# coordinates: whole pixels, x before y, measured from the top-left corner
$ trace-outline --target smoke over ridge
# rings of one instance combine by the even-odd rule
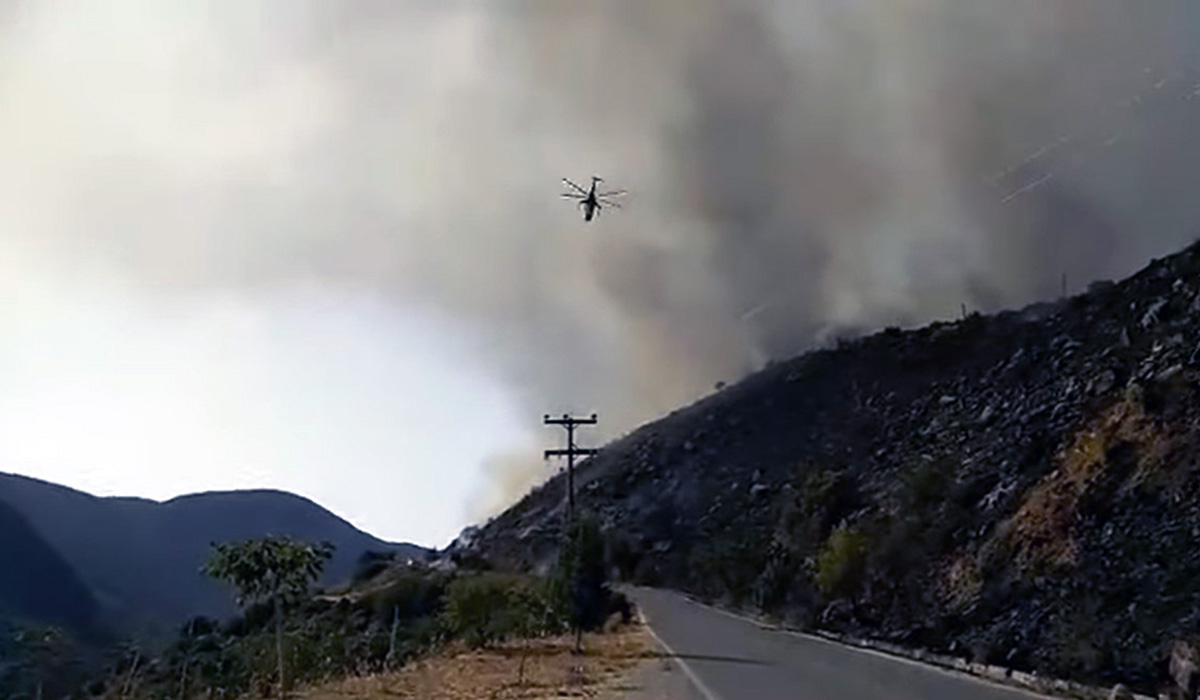
[[[986,311],[1058,294],[1063,274],[1074,292],[1093,279],[1118,276],[1190,240],[1199,206],[1187,187],[1200,173],[1196,130],[1200,9],[1183,1],[1059,0],[708,0],[395,3],[262,0],[174,5],[81,1],[0,5],[0,234],[8,270],[52,270],[154,294],[234,293],[247,298],[294,283],[336,286],[434,310],[476,342],[476,355],[519,396],[539,440],[542,412],[600,411],[603,437],[629,429],[773,358],[794,354],[834,334],[954,316],[962,304]],[[631,192],[625,207],[586,225],[556,190],[563,175],[581,182],[594,173]],[[529,485],[526,476],[499,480],[492,510]],[[502,455],[504,474],[537,474],[518,456]],[[15,272],[0,287],[27,288]]]

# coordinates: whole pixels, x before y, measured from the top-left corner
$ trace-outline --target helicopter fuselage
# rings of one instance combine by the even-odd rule
[[[579,200],[578,204],[583,211],[585,221],[589,222],[596,218],[603,206],[612,206],[619,208],[619,204],[604,198],[622,194],[623,190],[610,193],[597,193],[597,184],[603,180],[599,177],[593,176],[590,188],[586,191],[569,180],[564,179],[565,183],[573,189],[576,193],[567,193],[562,196]]]
[[[596,181],[594,179],[587,197],[579,203],[584,208],[584,215],[585,221],[591,221],[600,208],[596,196]]]

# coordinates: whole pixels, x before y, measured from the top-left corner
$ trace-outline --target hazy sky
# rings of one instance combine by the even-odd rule
[[[601,412],[591,443],[613,437],[764,364],[844,333],[957,316],[962,304],[989,311],[1058,294],[1064,272],[1075,292],[1094,279],[1122,275],[1192,240],[1200,207],[1190,187],[1200,176],[1199,6],[1191,0],[607,0],[0,0],[0,467],[100,493],[164,498],[200,490],[271,486],[304,494],[380,537],[441,546],[548,474],[539,451],[560,438],[539,424],[543,412]],[[559,191],[563,175],[584,181],[595,173],[630,191],[625,207],[587,225]]]
[[[136,495],[158,499],[204,490],[259,487],[282,488],[310,497],[377,536],[440,546],[477,514],[486,458],[522,436],[510,398],[473,367],[470,355],[447,341],[445,329],[423,317],[361,295],[317,289],[284,289],[249,301],[212,294],[145,302],[59,280],[53,293],[35,294],[27,286],[7,312],[4,349],[0,353],[0,458],[5,468],[104,495]]]

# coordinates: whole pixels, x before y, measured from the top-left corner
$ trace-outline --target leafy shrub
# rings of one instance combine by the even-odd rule
[[[861,575],[869,548],[869,542],[864,533],[851,526],[843,525],[835,528],[817,558],[814,579],[819,588],[828,595],[843,596],[851,592]]]
[[[496,640],[498,612],[506,606],[508,601],[507,582],[495,576],[477,574],[456,579],[448,588],[446,606],[443,616],[444,625],[452,634],[463,639],[472,648],[486,646]]]
[[[534,636],[559,626],[557,612],[544,587],[527,578],[489,573],[477,573],[456,578],[447,589],[445,610],[442,616],[443,626],[453,636],[461,639],[471,648],[484,647],[517,636]]]
[[[351,616],[345,620],[310,618],[290,629],[288,650],[289,662],[298,683],[310,683],[357,673],[376,672],[383,670],[389,649],[389,637],[386,628],[377,621],[369,621],[364,617]]]

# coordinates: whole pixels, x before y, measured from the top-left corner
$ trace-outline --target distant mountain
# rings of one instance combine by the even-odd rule
[[[385,542],[361,531],[311,501],[287,492],[263,490],[201,493],[177,498],[162,503],[138,498],[102,498],[62,486],[22,476],[0,473],[0,500],[19,512],[77,572],[95,595],[107,616],[132,629],[161,629],[193,615],[225,616],[234,612],[231,591],[199,573],[213,542],[225,542],[269,535],[284,535],[310,541],[329,541],[337,547],[322,583],[333,584],[349,578],[359,556],[366,551],[392,551],[403,557],[422,557],[428,551],[418,546]]]
[[[59,626],[87,636],[95,632],[100,607],[89,589],[73,569],[53,547],[49,545],[19,512],[0,500],[0,562],[5,562],[0,568],[0,619],[18,623]]]

